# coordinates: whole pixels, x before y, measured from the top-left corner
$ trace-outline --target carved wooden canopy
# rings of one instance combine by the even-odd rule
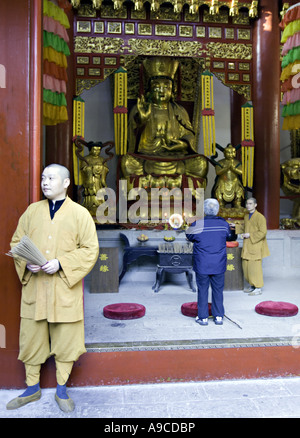
[[[103,1],[100,6],[92,3],[75,2],[78,8],[75,12],[74,37],[74,51],[76,71],[77,94],[99,82],[104,80],[120,66],[128,67],[137,57],[146,56],[171,56],[183,58],[192,58],[215,74],[224,84],[234,89],[244,96],[247,100],[251,100],[252,64],[252,25],[253,19],[249,15],[252,6],[256,6],[258,2],[248,1],[224,1],[220,2],[210,1],[197,1],[200,6],[192,14],[187,2],[184,5],[181,12],[175,12],[173,3],[160,3],[159,11],[153,11],[150,4],[146,1],[142,9],[138,11],[133,2],[124,2],[117,9],[112,1]],[[235,14],[230,6],[236,4]]]
[[[204,5],[208,7],[210,15],[218,15],[220,11],[220,8],[225,7],[229,9],[229,14],[232,16],[237,16],[241,9],[247,9],[249,16],[253,18],[257,17],[259,0],[170,0],[169,2],[173,7],[175,13],[181,12],[185,4],[189,7],[189,12],[193,14],[197,14],[199,7]],[[142,11],[147,3],[150,5],[151,11],[158,12],[161,5],[165,3],[165,0],[132,0],[128,3],[133,3],[135,11]],[[70,0],[73,7],[77,9],[85,5],[89,5],[94,9],[99,10],[105,2],[105,0]],[[112,0],[114,7],[116,10],[120,9],[126,0]]]

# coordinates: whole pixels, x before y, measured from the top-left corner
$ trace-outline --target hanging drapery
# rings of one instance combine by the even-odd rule
[[[292,130],[300,128],[300,3],[297,4],[289,8],[281,21],[280,26],[283,31],[281,41],[284,44],[282,48],[282,64],[281,62],[282,71],[281,76],[283,97],[282,101],[283,107],[282,115],[284,119],[282,130]]]
[[[73,99],[73,139],[77,137],[84,138],[85,106],[85,102],[80,96]],[[80,165],[78,156],[76,154],[76,146],[73,141],[73,161],[74,177],[74,181],[75,185],[82,185],[82,178],[80,170]]]
[[[68,120],[66,96],[66,89],[67,75],[66,71],[67,65],[67,57],[71,54],[68,46],[69,38],[66,31],[70,26],[69,21],[67,16],[62,8],[48,0],[43,0],[43,58],[44,62],[43,69],[43,121],[44,125],[55,125]]]
[[[116,153],[119,155],[125,155],[127,152],[127,116],[128,112],[127,103],[127,70],[121,67],[114,73],[114,110],[113,108],[114,116],[114,121],[115,143]]]
[[[253,188],[254,157],[254,145],[255,147],[254,138],[253,108],[252,103],[248,102],[241,107],[241,113],[242,127],[241,131],[242,135],[242,140],[241,144],[242,148],[242,179],[244,187]]]
[[[215,116],[214,107],[213,84],[213,74],[208,71],[202,72],[202,119],[203,129],[204,151],[204,156],[210,156],[215,155],[216,146],[215,133]]]

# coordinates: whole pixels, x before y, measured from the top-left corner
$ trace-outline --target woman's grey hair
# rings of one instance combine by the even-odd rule
[[[219,210],[219,203],[216,199],[212,198],[211,198],[204,200],[204,214],[207,215],[211,215],[215,216],[218,214]]]

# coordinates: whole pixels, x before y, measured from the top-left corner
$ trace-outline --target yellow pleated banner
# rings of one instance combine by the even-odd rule
[[[78,136],[84,138],[84,132],[85,110],[85,104],[84,100],[80,97],[76,97],[73,101],[73,138],[78,137]],[[82,185],[82,178],[80,170],[80,166],[79,159],[76,154],[76,146],[73,141],[73,159],[74,179],[75,185]]]
[[[202,84],[202,119],[203,131],[204,151],[204,155],[207,156],[215,155],[216,146],[215,133],[215,117],[214,106],[213,83],[213,75],[208,71],[204,71],[201,78]]]
[[[254,134],[253,111],[253,106],[248,102],[241,107],[242,125],[242,130],[241,128],[242,136],[242,143],[241,141],[242,149],[242,172],[243,170],[242,178],[244,187],[253,188],[254,159],[254,145],[255,147],[254,138]]]
[[[113,108],[114,116],[114,122],[115,144],[116,155],[125,155],[127,152],[127,121],[128,117],[127,98],[127,70],[121,67],[114,73],[114,110]]]

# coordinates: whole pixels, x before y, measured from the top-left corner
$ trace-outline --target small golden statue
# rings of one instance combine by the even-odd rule
[[[99,190],[107,186],[106,179],[109,169],[106,162],[113,157],[113,154],[108,152],[113,146],[113,142],[108,142],[104,144],[100,142],[96,143],[92,142],[87,143],[83,140],[77,137],[75,144],[77,148],[76,153],[80,160],[80,170],[82,181],[82,185],[84,189],[84,195],[83,206],[87,208],[92,216],[95,217],[97,208],[103,201],[97,199],[97,194]],[[106,154],[111,156],[109,158],[104,158],[100,156],[101,150],[107,146],[111,147],[105,150]],[[85,156],[82,156],[83,146],[86,146],[89,150],[89,154]]]
[[[292,218],[287,218],[281,219],[281,227],[285,229],[296,229],[300,228],[300,158],[293,158],[286,161],[281,165],[281,187],[283,191],[286,196],[295,196],[294,201],[292,214]]]
[[[229,144],[223,149],[224,159],[217,161],[216,162],[212,156],[212,160],[214,164],[217,177],[212,191],[214,196],[218,201],[220,205],[220,215],[224,216],[236,217],[243,216],[245,210],[242,206],[242,202],[244,198],[244,188],[241,181],[242,175],[242,169],[241,162],[236,159],[236,148]],[[225,208],[227,203],[232,203],[233,205],[231,209]],[[219,150],[222,147],[218,146]]]
[[[127,188],[140,187],[147,189],[165,187],[170,188],[189,188],[194,192],[196,188],[205,188],[207,181],[208,163],[205,157],[197,153],[197,146],[195,142],[195,135],[187,111],[180,105],[174,101],[174,79],[179,63],[176,59],[166,57],[145,58],[143,65],[148,81],[147,93],[138,98],[137,103],[130,113],[128,125],[128,153],[122,157],[121,166],[122,174],[127,180]]]

